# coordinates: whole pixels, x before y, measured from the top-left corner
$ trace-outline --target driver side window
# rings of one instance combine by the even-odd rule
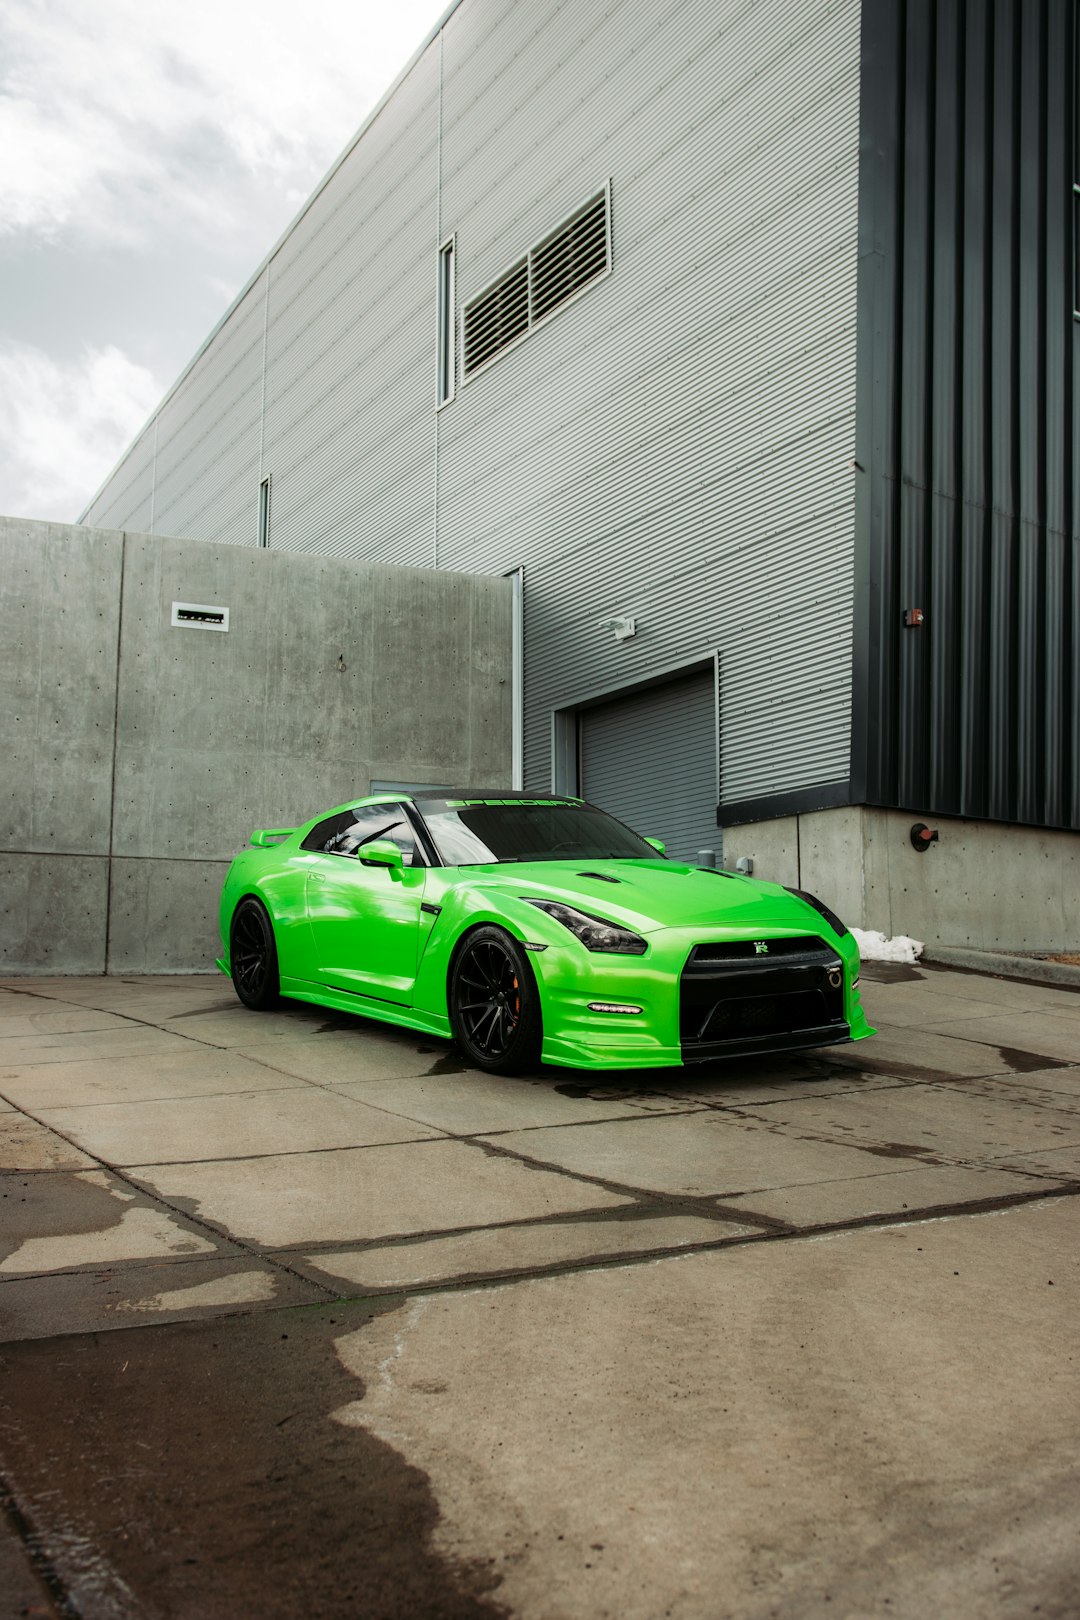
[[[317,824],[302,842],[302,849],[356,859],[364,845],[376,839],[390,839],[401,849],[405,865],[421,866],[425,863],[417,848],[415,837],[403,806],[399,804],[381,804],[361,807],[340,813]]]

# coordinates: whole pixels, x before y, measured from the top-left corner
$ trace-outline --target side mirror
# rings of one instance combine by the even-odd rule
[[[658,852],[662,856],[666,854],[666,846],[665,842],[651,837],[647,837],[643,840]]]
[[[360,847],[358,851],[358,858],[361,864],[371,866],[379,866],[391,869],[391,876],[396,875],[395,868],[399,871],[403,866],[403,855],[401,850],[391,839],[374,839]]]

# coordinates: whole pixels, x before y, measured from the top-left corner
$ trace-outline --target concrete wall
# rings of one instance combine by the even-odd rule
[[[503,578],[350,562],[61,525],[0,519],[0,744],[5,762],[0,857],[0,972],[144,972],[206,969],[216,952],[216,900],[228,861],[257,825],[289,825],[366,791],[372,779],[502,786],[511,780],[511,587]],[[229,607],[229,632],[170,628],[171,604],[175,600]]]
[[[1080,947],[1080,835],[1023,827],[850,806],[725,829],[724,864],[731,869],[742,855],[754,859],[754,876],[808,889],[827,901],[850,925],[914,937],[928,944],[1022,951],[1075,950]],[[938,829],[940,839],[924,853],[915,852],[909,840],[910,827],[920,820]]]

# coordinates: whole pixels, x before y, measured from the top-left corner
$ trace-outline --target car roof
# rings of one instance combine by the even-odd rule
[[[518,802],[527,803],[539,803],[580,804],[584,801],[577,798],[560,794],[503,789],[481,790],[465,788],[415,790],[409,794],[399,796],[413,802],[419,802],[464,800],[471,803],[488,802],[501,804]]]

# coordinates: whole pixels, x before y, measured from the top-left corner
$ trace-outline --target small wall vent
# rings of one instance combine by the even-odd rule
[[[604,187],[464,308],[462,322],[463,377],[467,378],[611,269],[610,186]]]
[[[208,630],[227,632],[229,628],[229,609],[226,607],[173,601],[170,623],[172,627]]]

